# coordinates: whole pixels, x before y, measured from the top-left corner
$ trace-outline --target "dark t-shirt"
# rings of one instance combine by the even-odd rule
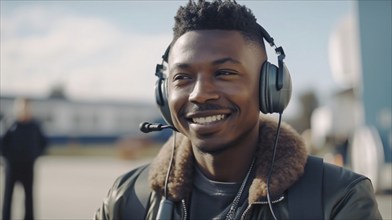
[[[193,187],[190,208],[190,219],[225,219],[227,214],[234,199],[240,187],[241,183],[227,182],[219,182],[210,180],[197,168],[195,168]],[[238,210],[244,210],[245,203],[246,197],[247,199],[248,190],[244,190],[243,194]]]

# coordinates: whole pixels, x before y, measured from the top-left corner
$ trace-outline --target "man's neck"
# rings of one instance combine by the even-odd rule
[[[193,152],[195,156],[197,166],[198,166],[205,176],[212,180],[224,182],[241,182],[245,176],[247,171],[249,168],[255,155],[256,149],[258,145],[258,131],[256,136],[255,135],[245,143],[240,145],[229,148],[224,151],[217,153],[208,153],[202,152],[198,149],[194,147]]]

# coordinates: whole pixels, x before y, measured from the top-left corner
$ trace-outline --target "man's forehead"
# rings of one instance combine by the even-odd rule
[[[244,40],[242,35],[240,31],[232,30],[218,30],[212,29],[214,30],[197,30],[189,31],[185,33],[175,40],[172,44],[173,46],[179,43],[184,44],[184,43],[188,43],[194,41],[203,40],[207,39],[219,41],[225,41],[229,40],[242,41]]]
[[[260,47],[254,44],[250,44],[239,31],[217,30],[199,30],[197,31],[191,31],[184,34],[173,43],[170,50],[169,57],[169,63],[174,63],[181,62],[181,60],[191,60],[194,58],[201,58],[199,56],[217,56],[221,58],[226,57],[230,57],[235,60],[237,59],[236,55],[241,55],[237,53],[242,53],[246,50],[249,51],[260,50],[256,53],[258,54],[262,52]]]

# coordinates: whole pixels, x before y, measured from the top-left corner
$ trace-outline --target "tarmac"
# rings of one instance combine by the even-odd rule
[[[35,168],[35,183],[34,187],[35,205],[35,213],[36,219],[48,220],[57,219],[62,219],[66,220],[71,219],[75,220],[80,219],[93,219],[94,214],[101,205],[103,199],[116,178],[122,174],[138,166],[148,163],[151,159],[126,160],[122,160],[112,157],[61,156],[43,156],[37,162]],[[12,219],[23,219],[24,212],[23,207],[24,198],[23,195],[23,189],[18,185],[14,192],[13,206],[12,211]],[[384,219],[392,219],[392,194],[378,194],[377,197],[379,208]],[[2,200],[4,189],[4,166],[0,164],[0,193],[1,197],[0,210],[2,206]]]

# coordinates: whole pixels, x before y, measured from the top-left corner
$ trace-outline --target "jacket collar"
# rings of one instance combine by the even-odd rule
[[[303,141],[298,133],[287,124],[282,122],[273,171],[270,183],[270,194],[272,198],[277,197],[284,193],[303,173],[307,157],[307,152]],[[176,134],[176,145],[174,160],[168,183],[168,195],[170,200],[177,201],[185,199],[190,195],[193,185],[194,158],[190,140],[179,133]],[[255,163],[256,171],[254,178],[249,189],[249,203],[259,201],[267,195],[267,177],[272,158],[275,135],[278,123],[266,117],[260,116],[259,145]],[[167,171],[173,147],[173,137],[171,137],[164,145],[152,163],[149,176],[149,181],[152,189],[163,195]]]

